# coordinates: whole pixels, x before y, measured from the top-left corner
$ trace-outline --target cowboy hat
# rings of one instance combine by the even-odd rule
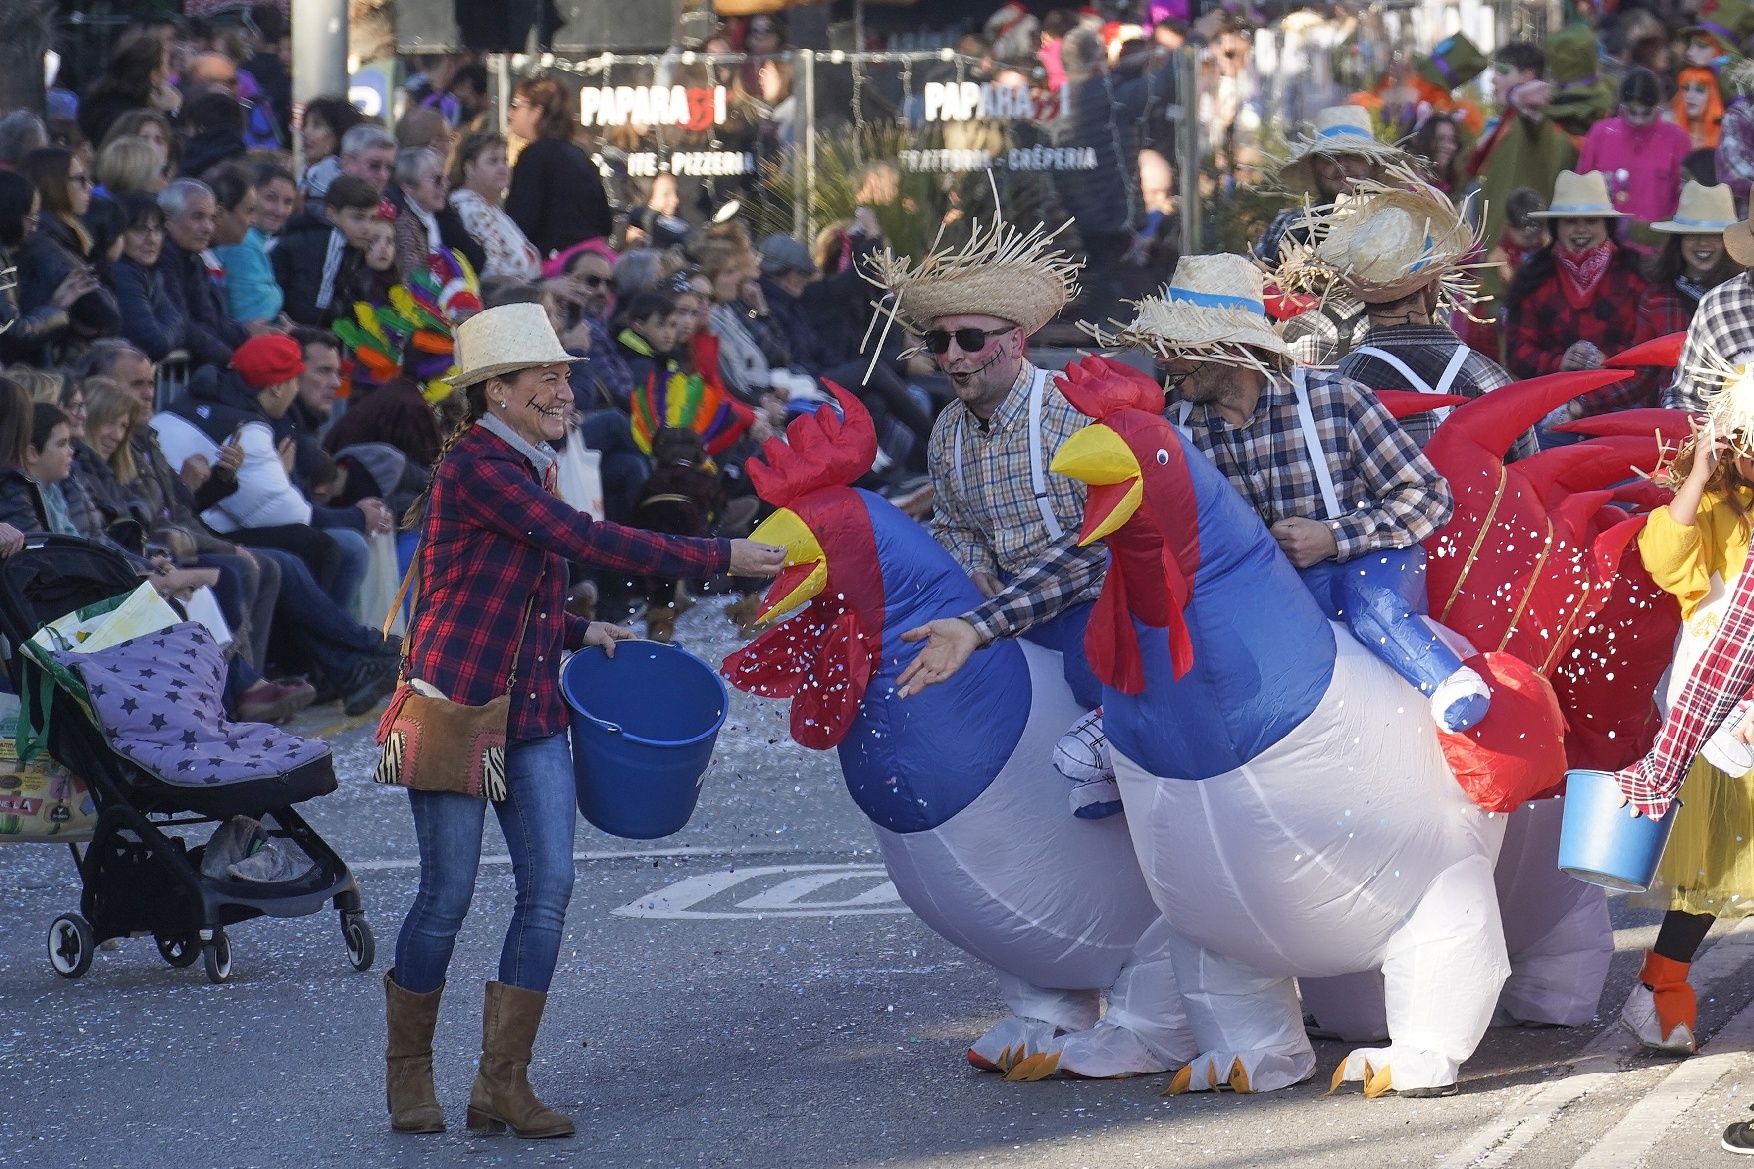
[[[896,296],[896,316],[909,328],[921,332],[939,317],[978,314],[1009,321],[1031,335],[1057,315],[1077,292],[1076,276],[1083,264],[1049,248],[1055,234],[1038,228],[1024,234],[997,220],[985,229],[977,223],[967,244],[958,251],[939,250],[916,262],[887,250],[872,259],[865,279]]]
[[[1291,351],[1266,316],[1263,278],[1259,269],[1245,257],[1229,254],[1182,256],[1161,295],[1140,300],[1135,321],[1112,334],[1087,324],[1081,326],[1104,346],[1142,348],[1164,358],[1194,357],[1231,364],[1259,367],[1263,364],[1251,349],[1290,358]]]
[[[1582,174],[1569,170],[1562,170],[1556,179],[1553,197],[1546,210],[1530,213],[1532,218],[1619,218],[1624,214],[1613,207],[1604,173],[1593,171]]]
[[[1313,161],[1317,157],[1357,156],[1376,163],[1385,163],[1407,158],[1406,154],[1399,148],[1375,137],[1368,111],[1354,104],[1323,108],[1317,112],[1310,135],[1294,145],[1278,172],[1278,183],[1290,191],[1313,194],[1316,189]]]
[[[454,386],[461,389],[495,376],[501,376],[528,368],[582,360],[569,354],[560,343],[545,308],[538,304],[521,303],[504,305],[484,310],[460,324],[454,331],[457,372],[447,379]]]
[[[1730,187],[1724,184],[1706,186],[1689,179],[1682,188],[1677,209],[1671,219],[1651,224],[1651,231],[1669,234],[1715,234],[1739,224]]]

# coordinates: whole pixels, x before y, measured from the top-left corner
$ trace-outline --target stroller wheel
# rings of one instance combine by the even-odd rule
[[[198,960],[202,947],[192,934],[175,934],[173,935],[154,935],[160,956],[171,966],[177,968],[186,968]]]
[[[206,975],[209,981],[215,984],[222,984],[230,978],[232,970],[229,940],[223,929],[215,929],[212,940],[201,949]]]
[[[342,930],[350,964],[357,971],[363,972],[370,969],[375,959],[375,945],[373,932],[362,914],[342,914]]]
[[[59,916],[52,922],[48,935],[48,954],[51,965],[57,974],[68,979],[80,978],[90,967],[97,947],[93,930],[83,917],[77,914],[70,913]]]

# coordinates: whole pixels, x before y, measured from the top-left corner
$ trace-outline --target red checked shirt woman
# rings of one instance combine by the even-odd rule
[[[479,706],[503,693],[515,664],[508,725],[507,799],[493,803],[512,861],[517,896],[499,961],[498,980],[487,983],[481,1060],[467,1111],[470,1129],[489,1133],[509,1126],[525,1137],[572,1135],[571,1121],[537,1101],[525,1074],[554,968],[573,879],[573,835],[576,800],[558,673],[562,652],[590,644],[612,653],[615,641],[634,636],[628,629],[574,618],[564,611],[569,560],[636,574],[772,576],[782,566],[783,550],[746,541],[671,537],[592,520],[551,493],[555,455],[547,444],[562,437],[572,403],[567,356],[540,305],[509,305],[482,312],[457,329],[458,386],[467,392],[468,416],[446,442],[431,485],[418,564],[420,591],[408,639],[408,676],[430,683],[455,702]],[[398,938],[395,967],[386,976],[388,1104],[395,1130],[441,1132],[444,1121],[431,1081],[431,1036],[452,949],[475,886],[487,802],[463,794],[408,790],[422,864],[418,892]],[[528,604],[528,623],[519,649],[519,631]]]

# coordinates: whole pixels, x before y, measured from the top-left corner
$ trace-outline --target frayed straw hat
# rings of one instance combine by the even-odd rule
[[[1624,214],[1615,208],[1608,189],[1605,175],[1598,170],[1580,174],[1570,170],[1563,170],[1556,178],[1553,197],[1546,211],[1532,212],[1531,216],[1537,218],[1619,218]]]
[[[490,378],[533,367],[578,361],[560,343],[544,307],[538,304],[506,304],[483,311],[463,322],[455,330],[455,353],[457,372],[449,377],[450,383],[460,389]]]
[[[1716,234],[1740,222],[1735,210],[1731,189],[1725,184],[1706,186],[1689,179],[1682,188],[1677,209],[1671,219],[1651,224],[1651,231],[1668,234],[1691,235],[1707,235]]]
[[[920,333],[939,317],[980,314],[1012,322],[1031,335],[1057,315],[1077,292],[1076,276],[1083,264],[1050,247],[1056,234],[1039,227],[1025,234],[997,220],[984,229],[976,222],[970,239],[961,249],[936,251],[916,262],[887,250],[872,259],[865,279],[896,296],[896,316],[909,328]]]
[[[1436,282],[1449,284],[1444,291],[1453,298],[1467,294],[1464,260],[1477,248],[1478,236],[1444,193],[1416,179],[1410,172],[1396,170],[1390,173],[1401,185],[1366,181],[1329,210],[1312,213],[1303,220],[1317,242],[1290,260],[1317,270],[1312,273],[1280,271],[1276,282],[1283,288],[1320,287],[1338,279],[1366,305],[1397,301]]]
[[[1290,358],[1292,352],[1272,326],[1266,314],[1262,273],[1248,258],[1231,254],[1182,256],[1162,295],[1140,300],[1136,320],[1111,334],[1087,323],[1081,326],[1103,346],[1141,348],[1165,359],[1192,358],[1262,369],[1266,368],[1257,351]]]
[[[1409,157],[1399,148],[1376,138],[1368,111],[1359,106],[1341,105],[1317,111],[1310,136],[1296,143],[1278,171],[1277,179],[1280,186],[1299,194],[1315,194],[1316,188],[1313,160],[1317,157],[1358,156],[1379,164],[1405,160]]]

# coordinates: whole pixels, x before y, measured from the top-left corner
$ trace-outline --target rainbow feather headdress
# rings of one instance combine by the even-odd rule
[[[717,455],[735,443],[750,427],[754,417],[749,408],[730,395],[716,379],[708,379],[697,373],[657,370],[643,386],[635,387],[630,403],[633,438],[643,453],[650,455],[657,433],[664,428],[690,429],[699,434],[707,455]]]
[[[377,306],[357,301],[351,317],[337,321],[332,329],[373,379],[381,384],[406,372],[421,384],[423,394],[430,403],[440,402],[455,390],[446,379],[456,371],[453,326],[482,309],[478,279],[470,264],[460,253],[448,249],[432,254],[389,291],[389,304]]]

